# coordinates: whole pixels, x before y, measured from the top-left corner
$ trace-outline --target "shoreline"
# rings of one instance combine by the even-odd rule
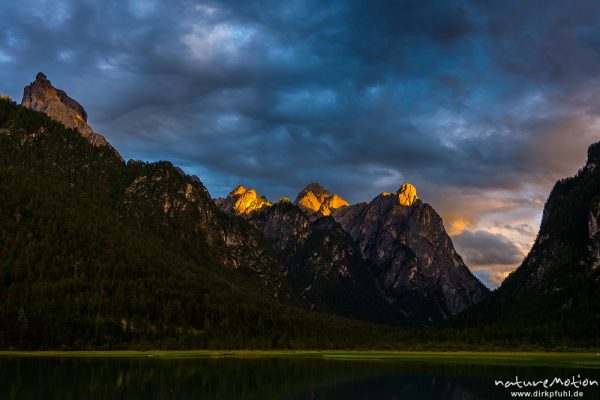
[[[453,352],[427,351],[385,351],[369,350],[359,351],[337,350],[182,350],[149,350],[145,351],[131,350],[113,350],[109,351],[0,351],[0,358],[23,358],[27,357],[38,358],[51,357],[64,358],[133,358],[172,359],[259,359],[276,358],[299,359],[318,359],[330,361],[375,361],[408,362],[455,363],[493,365],[518,365],[561,366],[583,368],[600,368],[600,354],[596,352],[571,352],[567,353],[557,352],[482,352],[460,351]]]

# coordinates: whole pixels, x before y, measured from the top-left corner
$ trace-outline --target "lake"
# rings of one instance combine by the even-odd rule
[[[150,357],[28,357],[0,356],[0,399],[184,399],[190,398],[211,399],[510,399],[510,391],[519,390],[501,388],[494,385],[494,380],[533,380],[561,378],[592,379],[600,381],[600,368],[570,368],[562,366],[492,365],[432,361],[390,360],[355,360],[308,358],[181,358]],[[564,390],[581,391],[587,399],[600,398],[600,390],[596,387],[579,388],[556,386],[547,391]]]

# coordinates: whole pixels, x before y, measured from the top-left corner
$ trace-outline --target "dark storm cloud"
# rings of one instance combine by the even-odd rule
[[[507,237],[501,234],[479,230],[473,231],[466,229],[460,234],[453,237],[452,240],[457,250],[471,270],[486,286],[493,288],[499,285],[512,270],[523,260],[524,252],[518,247]],[[508,226],[508,231],[516,229],[522,231],[519,233],[528,235],[531,233],[523,227],[516,227]]]
[[[579,49],[592,39],[590,11],[579,18],[563,6],[556,6],[559,16],[546,9],[541,15],[535,6],[517,8],[506,3],[499,9],[483,9],[466,2],[433,3],[399,2],[373,4],[369,2],[284,2],[234,2],[216,3],[139,1],[135,2],[27,2],[6,4],[4,24],[2,43],[9,61],[3,75],[9,78],[8,90],[14,93],[38,68],[67,85],[97,111],[93,118],[106,134],[127,150],[131,139],[159,158],[170,156],[253,180],[291,178],[290,186],[302,184],[308,175],[320,172],[320,179],[334,181],[340,170],[355,169],[356,175],[390,169],[416,181],[470,185],[512,185],[529,166],[516,161],[522,148],[527,151],[538,144],[518,131],[530,120],[511,117],[511,127],[492,105],[523,100],[521,77],[529,73],[526,83],[553,75],[570,82],[568,60],[554,52],[566,49],[569,55],[597,63],[596,56]],[[370,188],[352,184],[350,197],[363,197]],[[540,48],[532,49],[518,37],[524,35]],[[579,77],[582,67],[578,64],[571,68]],[[496,46],[503,50],[500,55],[493,51]],[[581,27],[581,33],[567,29]]]
[[[317,180],[352,201],[369,200],[382,190],[396,190],[404,180],[416,185],[420,194],[447,218],[461,218],[473,225],[491,212],[517,212],[520,207],[537,213],[555,179],[574,173],[584,160],[586,146],[597,140],[600,123],[600,3],[593,1],[512,1],[490,2],[466,1],[378,1],[244,1],[200,2],[188,0],[74,1],[29,0],[0,2],[0,91],[20,100],[22,88],[39,70],[87,107],[91,124],[102,133],[128,158],[169,159],[201,177],[213,195],[223,195],[240,182],[255,187],[270,197],[293,196],[308,182]]]
[[[524,255],[508,238],[500,234],[495,234],[480,230],[476,231],[465,230],[460,234],[451,238],[467,264],[480,266],[485,265],[512,265],[521,261]]]

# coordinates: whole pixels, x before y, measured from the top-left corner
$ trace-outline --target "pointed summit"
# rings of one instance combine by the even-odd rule
[[[252,188],[248,189],[243,185],[239,185],[228,194],[227,198],[216,200],[216,204],[224,211],[243,215],[248,215],[264,207],[269,207],[273,205],[263,196],[258,195],[255,189]]]
[[[87,114],[84,108],[78,102],[71,98],[63,91],[52,86],[51,81],[40,71],[36,76],[35,80],[25,87],[22,101],[22,105],[33,110],[42,112],[46,114],[51,118],[63,124],[68,128],[76,129],[83,136],[95,146],[110,146],[103,136],[93,131],[91,127],[87,124]]]
[[[418,198],[416,188],[412,184],[408,183],[404,183],[396,193],[397,193],[400,204],[404,206],[410,206],[414,204]]]
[[[232,192],[230,192],[230,195],[240,194],[246,191],[247,190],[245,186],[241,185],[238,185],[237,187],[232,190]]]
[[[331,195],[327,189],[317,182],[314,182],[307,185],[298,195],[294,203],[310,216],[315,217],[326,216],[330,215],[332,210],[349,205],[343,198],[336,194]]]
[[[311,192],[318,198],[325,195],[327,196],[330,194],[329,192],[324,186],[317,182],[312,182],[307,185],[298,195],[296,199],[296,202],[303,197],[309,192]]]

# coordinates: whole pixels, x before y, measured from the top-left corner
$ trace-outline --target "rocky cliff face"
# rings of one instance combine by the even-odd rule
[[[429,324],[446,319],[481,300],[489,292],[470,272],[456,252],[439,216],[431,207],[419,200],[414,186],[405,183],[396,193],[383,193],[371,202],[350,205],[337,195],[332,195],[322,185],[312,183],[300,192],[294,204],[282,202],[257,208],[243,215],[265,234],[277,250],[287,281],[306,303],[309,308],[345,315],[393,323]],[[236,189],[218,203],[225,211],[237,213],[236,206],[243,191]],[[252,200],[258,198],[254,192]]]
[[[420,301],[423,306],[417,309],[420,314],[427,308],[425,318],[433,321],[447,318],[482,300],[488,291],[471,273],[455,250],[439,216],[432,207],[418,199],[414,186],[405,183],[396,193],[383,193],[368,203],[363,203],[335,210],[332,215],[352,236],[358,245],[364,258],[372,268],[376,281],[388,300],[402,309],[406,313],[416,317],[413,304]]]
[[[358,248],[351,236],[337,223],[330,217],[324,217],[312,222],[302,210],[289,202],[281,201],[270,207],[265,207],[248,216],[250,222],[262,231],[271,242],[276,252],[287,282],[304,306],[311,310],[336,314],[342,316],[390,324],[398,324],[412,322],[396,309],[386,302],[376,284],[369,268],[365,264]]]
[[[84,108],[78,102],[71,98],[63,91],[53,87],[51,81],[47,79],[46,75],[41,72],[37,74],[36,79],[24,88],[23,98],[21,104],[26,107],[38,111],[43,112],[51,118],[61,123],[67,127],[75,129],[95,146],[107,146],[108,144],[105,138],[101,135],[93,131],[91,127],[87,124],[87,114]]]

